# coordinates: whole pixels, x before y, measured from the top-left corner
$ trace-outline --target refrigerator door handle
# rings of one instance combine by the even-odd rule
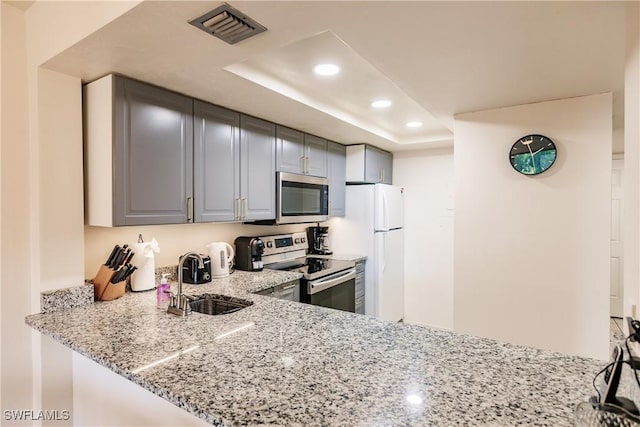
[[[382,195],[382,199],[383,219],[383,227],[385,231],[389,229],[389,216],[387,200],[385,193],[383,191]]]
[[[385,232],[386,233],[382,233],[382,237],[383,241],[381,258],[382,262],[381,270],[383,273],[386,269],[387,249],[387,233]]]

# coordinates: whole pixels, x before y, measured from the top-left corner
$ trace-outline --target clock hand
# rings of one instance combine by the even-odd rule
[[[535,161],[534,154],[531,149],[530,144],[527,144],[527,146],[529,150],[531,157],[532,161],[532,165],[535,173],[536,166],[535,165]]]

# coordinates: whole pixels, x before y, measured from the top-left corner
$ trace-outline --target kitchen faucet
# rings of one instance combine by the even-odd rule
[[[183,265],[186,259],[193,255],[198,259],[198,268],[204,268],[204,261],[201,255],[195,252],[188,252],[180,258],[178,266],[178,290],[177,295],[172,295],[170,304],[166,312],[180,316],[185,316],[189,314],[191,310],[187,296],[182,294],[183,276]]]

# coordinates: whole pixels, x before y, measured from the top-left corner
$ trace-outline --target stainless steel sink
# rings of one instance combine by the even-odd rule
[[[240,310],[246,307],[253,305],[253,302],[245,300],[217,295],[209,295],[207,294],[196,297],[189,297],[190,301],[189,304],[192,311],[210,315],[216,315],[229,314]]]

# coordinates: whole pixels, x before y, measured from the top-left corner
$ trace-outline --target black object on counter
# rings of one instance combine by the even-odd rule
[[[115,245],[112,251],[106,261],[104,265],[114,270],[118,270],[125,265],[129,264],[133,257],[135,253],[126,244],[121,247],[119,245]]]
[[[203,260],[203,268],[198,267],[199,264],[196,256],[189,255],[183,264],[183,269],[182,274],[183,282],[193,284],[201,284],[211,282],[211,260],[209,256],[200,254]]]
[[[110,266],[117,255],[118,252],[120,248],[119,245],[115,245],[112,251],[106,261],[104,265],[109,266]]]
[[[261,271],[263,267],[262,255],[264,250],[264,242],[258,237],[253,237],[241,236],[235,239],[234,244],[236,249],[235,252],[235,268],[244,271]]]

